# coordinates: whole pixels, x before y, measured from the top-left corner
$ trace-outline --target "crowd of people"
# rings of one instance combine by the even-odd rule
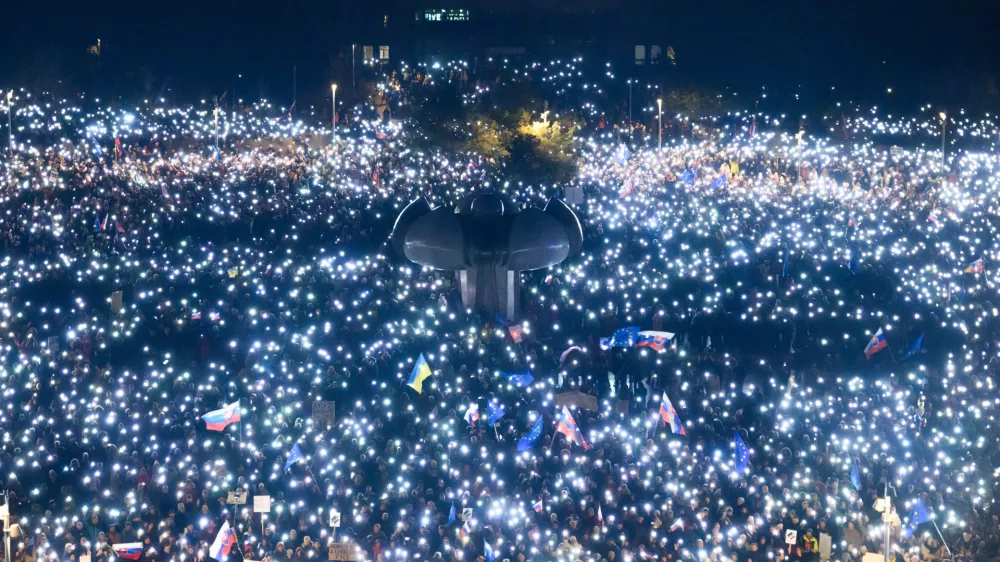
[[[11,522],[19,527],[3,556],[13,562],[137,559],[144,561],[325,559],[333,542],[367,560],[603,561],[856,561],[885,549],[884,496],[898,517],[889,530],[895,560],[993,560],[1000,549],[994,493],[1000,471],[994,365],[1000,355],[997,297],[997,155],[888,148],[771,131],[763,124],[631,150],[597,128],[579,146],[579,176],[567,185],[507,185],[476,155],[411,149],[412,131],[403,119],[357,119],[332,134],[284,116],[266,117],[268,106],[222,115],[150,101],[136,108],[85,109],[67,101],[36,101],[20,93],[16,145],[3,161],[0,276],[2,483]],[[480,189],[499,189],[525,207],[559,194],[572,202],[585,231],[582,251],[556,267],[524,274],[523,312],[515,319],[463,307],[454,275],[409,264],[386,243],[396,216],[416,196],[444,205]],[[670,335],[653,347],[621,339],[634,328]],[[430,369],[412,384],[421,356]]]

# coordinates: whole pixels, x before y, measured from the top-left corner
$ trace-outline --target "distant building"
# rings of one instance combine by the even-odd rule
[[[669,21],[665,9],[638,5],[635,0],[519,0],[403,0],[392,5],[387,13],[374,15],[380,25],[360,25],[356,28],[366,61],[395,59],[413,61],[431,58],[471,60],[477,57],[541,54],[548,56],[592,56],[641,66],[665,63],[668,47],[664,22]]]

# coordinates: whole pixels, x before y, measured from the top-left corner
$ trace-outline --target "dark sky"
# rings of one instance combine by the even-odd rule
[[[946,2],[882,0],[741,2],[732,0],[588,0],[572,2],[544,0],[506,2],[409,0],[369,1],[347,0],[307,1],[217,0],[161,2],[111,0],[107,2],[56,0],[52,2],[5,2],[0,47],[0,85],[54,75],[93,76],[84,50],[100,36],[115,75],[100,74],[102,82],[116,80],[124,84],[143,80],[192,92],[199,83],[206,89],[231,88],[243,73],[244,90],[280,90],[272,84],[285,79],[292,65],[300,66],[303,84],[327,82],[339,48],[363,37],[386,14],[393,14],[392,24],[421,6],[470,7],[474,13],[502,9],[516,12],[522,6],[557,12],[526,14],[522,21],[543,26],[553,34],[574,32],[572,25],[563,30],[564,13],[579,11],[581,6],[612,11],[596,20],[614,37],[657,35],[675,48],[687,78],[746,89],[759,85],[787,88],[799,85],[814,90],[836,85],[852,93],[891,87],[910,95],[970,97],[968,89],[989,93],[1000,73],[1000,3],[969,0]],[[517,27],[518,17],[504,20]]]

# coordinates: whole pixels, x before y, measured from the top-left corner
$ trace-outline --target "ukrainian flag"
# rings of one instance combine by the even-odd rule
[[[419,393],[422,393],[422,387],[423,381],[432,375],[431,370],[423,354],[421,353],[412,371],[407,384]]]

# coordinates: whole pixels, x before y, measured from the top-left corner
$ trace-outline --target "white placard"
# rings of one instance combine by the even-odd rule
[[[254,495],[253,511],[256,513],[269,513],[271,508],[271,499],[269,495]]]
[[[340,512],[335,510],[331,510],[330,515],[330,526],[337,528],[339,528],[341,521],[341,516]]]
[[[821,559],[828,560],[831,558],[832,548],[832,538],[830,534],[820,532],[819,537],[819,551]]]
[[[785,530],[785,542],[789,545],[793,545],[797,543],[797,530]]]

